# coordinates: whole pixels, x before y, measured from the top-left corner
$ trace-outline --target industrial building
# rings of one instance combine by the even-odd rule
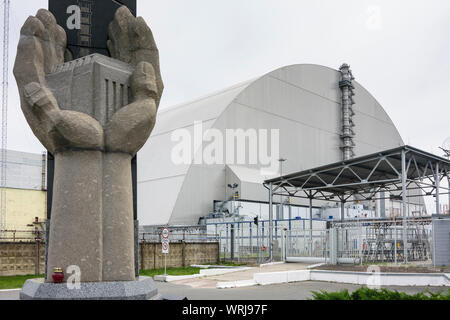
[[[205,217],[213,218],[224,211],[249,217],[268,218],[268,190],[262,185],[265,180],[290,173],[402,146],[403,140],[388,114],[372,95],[354,79],[349,66],[344,65],[338,70],[318,65],[299,64],[280,68],[262,76],[190,102],[159,110],[156,126],[149,140],[138,155],[138,213],[140,225],[196,225]],[[346,218],[365,217],[389,217],[400,214],[400,203],[396,201],[360,201],[356,198],[346,208]],[[283,203],[283,207],[277,207],[276,220],[308,218],[308,200],[285,197],[273,200]],[[314,203],[314,219],[333,219],[338,217],[340,208],[334,202],[318,201]],[[410,199],[411,215],[425,215],[422,197]],[[212,150],[216,153],[212,160],[205,160]],[[245,144],[244,153],[235,150]],[[187,144],[190,151],[180,150]]]
[[[316,175],[314,170],[338,167],[349,170],[348,164],[370,160],[376,174],[385,175],[389,169],[389,160],[380,167],[375,159],[405,149],[413,153],[422,151],[405,146],[394,124],[377,100],[354,79],[349,66],[345,64],[338,70],[316,65],[294,65],[281,68],[260,77],[185,104],[160,109],[156,126],[149,140],[138,154],[138,217],[141,228],[139,237],[144,240],[153,239],[162,225],[170,225],[173,231],[172,240],[198,239],[219,242],[221,259],[264,261],[268,259],[304,259],[323,262],[333,257],[339,261],[423,261],[431,258],[431,213],[426,212],[423,199],[424,189],[406,187],[407,203],[403,202],[396,185],[387,197],[380,192],[371,198],[356,194],[341,203],[331,196],[315,195],[313,204],[307,197],[297,197],[288,192],[290,187],[300,188],[327,182],[323,188],[331,186],[334,182]],[[2,237],[17,241],[34,239],[36,231],[43,231],[47,208],[46,179],[46,155],[7,151],[6,188],[2,189],[7,214],[3,217]],[[285,189],[270,195],[267,181],[277,182]],[[312,176],[301,183],[288,180],[299,174]],[[424,176],[428,175],[426,162],[417,162]],[[362,184],[366,183],[357,170],[352,178]],[[397,168],[390,172],[391,178],[396,177]],[[336,180],[342,173],[335,169]],[[437,157],[446,167],[449,163]],[[426,158],[434,159],[434,155],[427,154]],[[391,162],[392,169],[400,164]],[[337,250],[330,249],[334,242]],[[331,225],[334,233],[327,229]]]
[[[268,190],[262,185],[265,180],[279,176],[283,173],[295,172],[341,160],[345,152],[344,147],[347,143],[349,155],[355,157],[403,145],[400,135],[386,112],[370,93],[354,80],[348,67],[338,71],[321,65],[289,65],[262,76],[188,103],[161,109],[158,114],[157,124],[149,140],[138,155],[138,216],[141,226],[177,225],[197,225],[203,217],[214,218],[217,211],[234,213],[251,218],[256,216],[263,220],[268,218]],[[4,229],[19,230],[32,222],[35,217],[45,221],[46,191],[45,155],[7,151],[7,213],[4,218]],[[382,204],[378,202],[355,201],[346,205],[346,218],[365,217],[391,217],[400,215],[400,202],[395,199]],[[273,200],[284,204],[283,208],[277,208],[276,220],[308,218],[308,201],[286,197]],[[314,218],[319,220],[339,218],[340,209],[334,202],[318,201],[314,205]],[[222,133],[222,156],[209,161],[204,157],[212,140],[208,138],[209,132]],[[184,132],[191,138],[187,160],[181,163],[173,158]],[[343,121],[344,91],[342,84],[345,69],[351,79],[347,110],[348,122],[346,127]],[[424,207],[420,197],[411,202],[411,215],[424,215]],[[242,141],[245,149],[244,160],[237,149]],[[265,157],[271,161],[262,161],[260,157]],[[236,135],[227,135],[231,129]],[[244,140],[235,133],[244,134]],[[234,147],[233,151],[228,150],[231,143]],[[250,144],[256,141],[256,149]],[[252,160],[255,151],[259,155]]]
[[[47,199],[46,184],[46,155],[21,152],[12,150],[6,150],[6,188],[0,188],[2,201],[6,214],[2,216],[1,238],[5,239],[18,241],[34,239],[36,228],[41,231],[46,218],[46,203]]]

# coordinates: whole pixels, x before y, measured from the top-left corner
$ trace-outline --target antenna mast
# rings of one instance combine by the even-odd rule
[[[2,92],[2,111],[1,109],[2,117],[1,142],[1,158],[0,181],[1,190],[0,213],[0,231],[6,230],[6,172],[7,150],[7,126],[8,104],[8,83],[9,69],[8,71],[9,63],[9,20],[10,0],[3,0],[3,53]]]

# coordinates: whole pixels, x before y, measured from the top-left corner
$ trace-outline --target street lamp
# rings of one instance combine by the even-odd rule
[[[230,249],[231,261],[235,260],[234,259],[234,255],[235,247],[234,249],[235,235],[235,227],[236,217],[235,200],[237,195],[235,191],[234,190],[238,188],[239,185],[236,183],[232,184],[234,185],[228,184],[228,186],[232,191],[232,211],[233,221],[231,224],[230,237],[230,241],[231,247]]]

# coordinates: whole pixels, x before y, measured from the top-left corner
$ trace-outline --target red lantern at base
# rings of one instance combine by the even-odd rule
[[[53,271],[54,271],[52,275],[53,281],[55,283],[62,283],[64,278],[64,274],[62,270],[62,268],[57,268],[55,267]]]

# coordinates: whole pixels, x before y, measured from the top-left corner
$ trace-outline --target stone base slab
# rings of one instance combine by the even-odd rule
[[[43,279],[34,279],[26,281],[20,293],[20,300],[150,300],[158,297],[158,290],[152,278],[140,276],[138,280],[134,281],[112,282],[101,282],[81,283],[81,289],[69,289],[66,283],[57,284],[53,283],[45,283]]]

